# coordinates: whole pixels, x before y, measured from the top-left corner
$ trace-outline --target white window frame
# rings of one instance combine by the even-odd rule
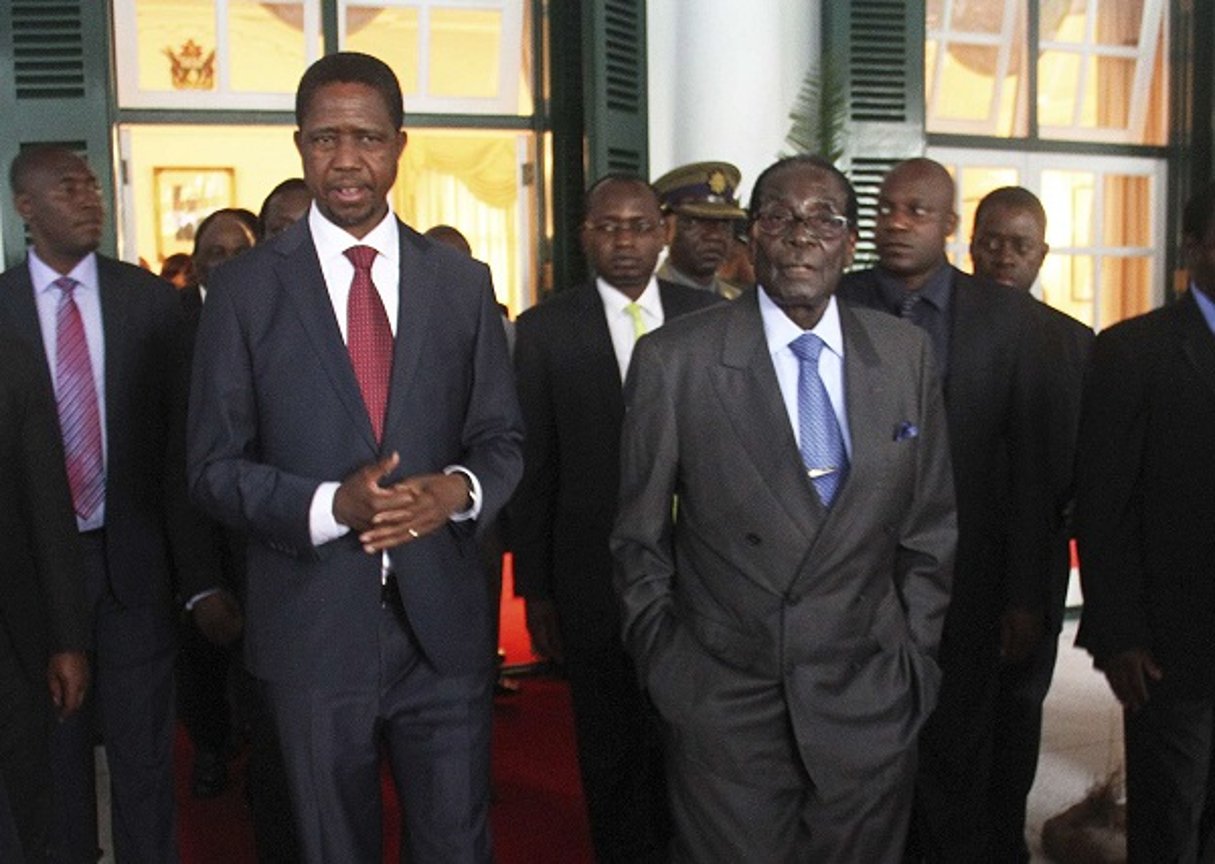
[[[1153,308],[1163,304],[1165,295],[1166,209],[1168,171],[1167,160],[1142,157],[1039,153],[1016,151],[937,147],[929,147],[926,155],[946,166],[995,168],[1010,168],[1017,171],[1019,184],[1037,194],[1041,190],[1043,172],[1053,170],[1087,172],[1095,175],[1093,243],[1086,246],[1053,245],[1049,254],[1091,256],[1094,262],[1090,321],[1100,323],[1102,272],[1108,258],[1151,257],[1153,264],[1150,268],[1149,302]],[[1104,185],[1100,179],[1108,175],[1149,177],[1150,182],[1150,246],[1104,246],[1101,241],[1104,236]],[[960,224],[948,243],[948,251],[960,267],[968,261],[970,234],[973,226]],[[961,199],[957,191],[954,211],[961,213]]]
[[[229,0],[213,0],[216,33],[215,88],[208,90],[142,90],[139,85],[138,50],[119,52],[115,59],[118,102],[120,108],[137,108],[235,110],[293,110],[295,93],[260,92],[244,90],[235,91],[230,88],[230,46],[228,38],[228,16]],[[322,52],[321,35],[320,0],[261,0],[268,3],[289,2],[292,6],[302,1],[304,13],[303,34],[306,66],[319,58]],[[135,0],[113,0],[115,45],[138,46]]]

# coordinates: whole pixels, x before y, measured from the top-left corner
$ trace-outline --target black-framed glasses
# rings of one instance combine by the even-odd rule
[[[815,237],[827,241],[839,240],[847,231],[850,224],[847,217],[828,209],[815,210],[805,215],[800,215],[785,207],[771,207],[759,212],[754,222],[761,232],[773,236],[780,236],[790,234],[798,224],[802,226]]]
[[[656,229],[659,225],[657,221],[641,218],[626,220],[606,220],[595,222],[586,222],[585,227],[589,230],[611,237],[627,232],[637,235],[648,234]]]

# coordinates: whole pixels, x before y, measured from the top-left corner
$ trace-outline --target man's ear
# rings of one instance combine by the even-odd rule
[[[946,237],[953,236],[957,228],[959,219],[956,212],[950,211],[946,219],[945,228],[946,226]]]
[[[13,202],[17,213],[21,216],[22,220],[28,224],[30,215],[33,208],[33,202],[32,197],[26,192],[19,192],[14,195]]]

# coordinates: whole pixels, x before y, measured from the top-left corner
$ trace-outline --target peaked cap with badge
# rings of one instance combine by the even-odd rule
[[[664,212],[672,212],[694,217],[716,219],[743,219],[747,215],[737,199],[737,189],[741,180],[741,171],[731,163],[713,161],[693,163],[675,168],[658,178],[653,184]]]

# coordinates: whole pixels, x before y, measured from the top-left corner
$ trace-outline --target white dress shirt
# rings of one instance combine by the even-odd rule
[[[622,381],[625,379],[636,339],[633,318],[626,307],[633,302],[628,296],[601,278],[596,278],[596,287],[602,300],[609,330]],[[657,279],[652,275],[649,282],[636,302],[641,309],[646,333],[656,330],[665,322]]]
[[[789,346],[806,331],[793,322],[768,296],[762,288],[757,293],[766,340],[792,429],[800,447],[800,436],[798,404],[798,381],[800,362]],[[820,321],[810,331],[823,340],[825,346],[819,357],[818,370],[838,421],[847,454],[851,457],[851,442],[846,410],[843,366],[844,344],[836,299],[832,295]]]

